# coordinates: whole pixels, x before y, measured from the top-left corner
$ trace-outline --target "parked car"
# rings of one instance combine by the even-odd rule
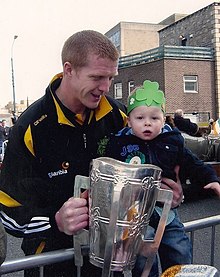
[[[185,146],[190,149],[193,153],[197,155],[198,158],[206,162],[220,162],[220,136],[215,136],[211,134],[207,135],[203,135],[202,137],[194,137],[189,135],[185,133],[182,133],[185,142]]]
[[[188,118],[199,126],[199,134],[202,136],[191,136],[185,133],[182,133],[183,136],[185,141],[185,146],[191,150],[192,152],[198,156],[198,158],[206,162],[220,162],[220,135],[216,134],[217,135],[213,135],[211,131],[210,118],[210,113],[208,112],[193,112],[191,113],[184,113],[184,118]]]
[[[182,132],[182,136],[184,137],[185,146],[191,150],[198,158],[202,160],[207,164],[211,165],[215,170],[220,180],[220,135],[216,135],[212,134],[211,130],[210,121],[210,117],[209,113],[198,113],[184,114],[185,118],[190,118],[191,121],[197,123],[199,127],[199,131],[202,136],[191,136],[187,134]],[[186,176],[186,179],[182,181],[183,190],[186,200],[196,200],[198,196],[201,197],[214,196],[213,191],[205,190],[196,184],[192,184]]]

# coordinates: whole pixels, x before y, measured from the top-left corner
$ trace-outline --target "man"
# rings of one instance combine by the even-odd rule
[[[12,111],[12,114],[11,119],[13,126],[15,124],[17,120],[17,116],[15,112],[16,111]]]
[[[100,33],[93,31],[81,31],[68,38],[63,47],[62,52],[63,73],[55,76],[49,85],[44,96],[29,107],[19,118],[13,128],[9,142],[6,150],[0,182],[2,210],[1,215],[3,223],[10,234],[20,237],[24,237],[22,248],[26,255],[60,249],[73,247],[72,235],[83,228],[88,227],[88,213],[87,200],[83,198],[73,198],[74,184],[74,179],[77,174],[88,176],[90,160],[96,157],[97,149],[102,139],[106,136],[119,130],[126,124],[126,120],[124,106],[109,97],[105,96],[108,91],[114,77],[118,72],[118,52],[110,40]],[[76,276],[76,269],[71,261],[45,267],[44,276]],[[96,277],[101,276],[101,270],[89,264],[86,256],[82,270],[82,276]],[[174,198],[173,205],[177,205],[182,197],[181,190],[177,183],[167,180],[163,180],[174,188]],[[34,269],[25,271],[25,276],[40,276]]]
[[[8,139],[9,135],[10,128],[6,125],[6,121],[4,118],[1,122],[0,129],[0,139],[1,143]]]
[[[199,128],[197,124],[190,121],[190,119],[186,118],[184,118],[184,114],[182,109],[177,109],[174,114],[174,123],[177,128],[181,131],[186,133],[192,136],[202,136],[199,133]]]
[[[8,140],[10,129],[7,125],[6,127],[6,121],[4,118],[1,122],[0,129],[0,152],[1,156],[0,163],[4,154],[3,151],[3,142],[7,140]]]

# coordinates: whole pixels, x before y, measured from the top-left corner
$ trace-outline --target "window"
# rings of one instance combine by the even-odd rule
[[[116,47],[120,46],[120,35],[119,31],[115,32],[110,38],[110,39]]]
[[[184,92],[187,93],[198,93],[198,77],[196,76],[185,76],[183,77],[184,85]]]
[[[121,99],[122,97],[122,83],[115,83],[114,86],[114,98],[117,99]]]
[[[129,81],[128,84],[128,94],[129,96],[134,88],[134,81]]]

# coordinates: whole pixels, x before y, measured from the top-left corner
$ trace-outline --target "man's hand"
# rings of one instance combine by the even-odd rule
[[[175,169],[176,176],[177,178],[177,182],[174,181],[170,179],[166,178],[162,178],[162,181],[161,188],[165,189],[169,189],[173,191],[173,195],[172,208],[178,207],[183,201],[184,198],[183,193],[183,192],[179,177],[179,171],[180,167],[178,166],[176,166]]]
[[[88,225],[88,219],[89,219],[87,203],[88,192],[86,191],[80,196],[83,198],[76,198],[72,197],[67,200],[63,205],[57,213],[56,212],[55,218],[58,228],[61,232],[63,232],[68,235],[72,235],[76,233],[78,231],[84,228]]]

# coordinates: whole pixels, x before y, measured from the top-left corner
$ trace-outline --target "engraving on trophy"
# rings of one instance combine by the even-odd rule
[[[129,181],[127,177],[125,176],[115,175],[113,181],[113,182],[115,186],[120,185],[118,186],[123,187],[129,183]]]
[[[105,208],[108,208],[108,213],[111,206],[111,201],[112,195],[110,193],[110,188],[108,186],[106,187],[102,185],[102,182],[99,187],[97,187],[95,191],[96,199],[96,200],[94,204],[100,208],[102,215],[105,210]]]
[[[100,178],[100,173],[99,169],[96,168],[92,170],[90,176],[92,182],[98,182]]]
[[[93,227],[97,230],[99,229],[99,221],[100,213],[100,209],[99,207],[95,207],[91,209],[91,222],[93,223]]]
[[[152,177],[144,177],[142,180],[142,182],[143,186],[142,184],[143,189],[149,189],[153,187],[154,185],[154,178]]]

